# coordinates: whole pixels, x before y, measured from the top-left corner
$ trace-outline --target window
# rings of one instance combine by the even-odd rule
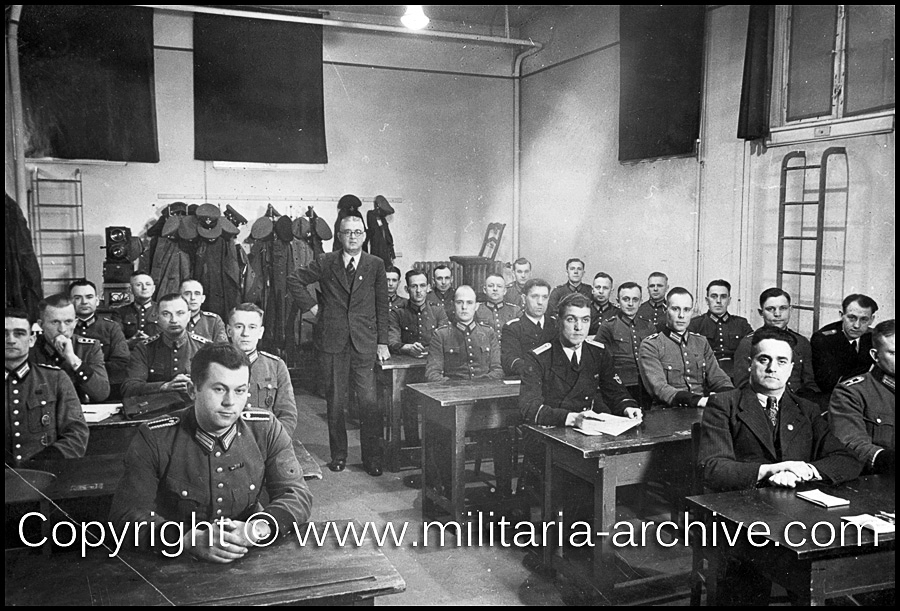
[[[772,95],[773,144],[886,132],[893,130],[894,98],[894,5],[778,5],[776,15],[776,64]]]

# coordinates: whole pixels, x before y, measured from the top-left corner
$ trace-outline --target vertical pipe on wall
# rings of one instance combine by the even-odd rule
[[[709,75],[710,47],[709,36],[704,35],[704,47],[701,83],[701,113],[697,146],[697,173],[695,218],[695,238],[696,242],[694,276],[693,281],[695,290],[698,297],[695,301],[695,309],[703,288],[703,282],[701,278],[702,238],[702,216],[703,182],[705,162],[705,138],[707,130],[708,93],[709,89],[707,81]],[[705,15],[704,31],[709,32],[709,10]]]
[[[521,135],[521,71],[523,60],[541,50],[543,45],[532,41],[534,46],[525,50],[517,55],[514,61],[513,76],[514,94],[513,113],[513,150],[514,154],[513,165],[513,208],[512,231],[512,261],[520,257],[520,228],[521,206],[521,153],[520,149]]]
[[[7,57],[9,72],[12,107],[13,162],[15,171],[16,199],[20,207],[27,208],[27,184],[25,162],[24,137],[24,125],[18,49],[18,28],[23,5],[12,5],[7,21]]]

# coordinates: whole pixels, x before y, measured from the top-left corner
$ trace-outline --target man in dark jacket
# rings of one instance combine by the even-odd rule
[[[698,460],[704,474],[704,485],[715,490],[735,490],[767,485],[793,488],[800,482],[815,481],[837,484],[858,477],[862,464],[831,432],[817,405],[793,394],[786,389],[793,365],[794,337],[788,330],[765,326],[753,334],[749,384],[745,387],[713,396],[704,412]],[[772,583],[750,566],[736,561],[729,564],[721,590],[725,595],[752,599],[755,604],[767,604]]]
[[[374,369],[375,359],[388,360],[389,311],[387,285],[383,260],[361,251],[365,233],[361,217],[347,216],[342,219],[338,238],[342,244],[342,250],[320,255],[305,269],[297,269],[287,280],[288,290],[302,312],[310,311],[317,316],[317,346],[322,356],[325,376],[331,460],[328,467],[333,471],[343,471],[346,465],[348,447],[345,418],[349,388],[353,388],[359,401],[361,450],[364,467],[371,476],[382,475],[383,423],[376,396]],[[306,287],[315,282],[319,283],[322,301],[318,304]]]
[[[872,366],[873,360],[870,354],[872,347],[872,334],[869,329],[874,320],[878,307],[877,303],[868,296],[860,294],[851,294],[842,301],[841,320],[827,325],[815,332],[810,340],[812,352],[813,369],[816,382],[823,393],[830,394],[839,382],[867,372]]]

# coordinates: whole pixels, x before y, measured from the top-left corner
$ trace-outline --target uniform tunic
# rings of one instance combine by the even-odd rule
[[[426,366],[426,380],[431,381],[444,381],[454,379],[470,380],[480,378],[501,379],[503,374],[500,359],[500,344],[491,326],[473,321],[467,325],[460,323],[453,323],[436,329],[431,339]]]
[[[217,314],[210,312],[201,311],[192,316],[187,325],[187,330],[192,333],[206,338],[213,342],[228,342],[226,327],[221,317]]]
[[[515,281],[507,285],[507,292],[505,296],[506,301],[517,305],[520,309],[524,308],[525,300],[524,285],[518,285]]]
[[[428,293],[426,297],[426,303],[433,305],[440,305],[444,310],[449,320],[453,320],[455,313],[455,288],[451,287],[450,289],[443,293],[435,289]]]
[[[661,331],[666,324],[666,301],[663,299],[656,302],[649,300],[641,304],[637,312],[636,317],[643,319],[652,325],[656,330]]]
[[[567,282],[554,288],[551,292],[549,298],[546,313],[553,315],[557,315],[560,301],[566,296],[576,292],[586,296],[588,299],[592,299],[592,288],[588,285],[584,283],[580,283],[576,288]]]
[[[639,350],[639,362],[642,379],[645,386],[658,401],[669,406],[677,405],[678,400],[675,396],[681,391],[686,391],[695,396],[706,396],[713,392],[721,392],[734,389],[730,379],[720,368],[711,347],[705,337],[687,331],[680,337],[668,327],[663,331],[650,336],[641,343]]]
[[[401,308],[407,305],[408,299],[401,297],[395,293],[394,295],[389,294],[389,309]]]
[[[813,375],[811,346],[809,340],[792,330],[788,329],[798,343],[794,349],[794,363],[788,385],[790,391],[803,397],[808,397],[820,392]],[[749,383],[749,369],[751,361],[750,355],[751,351],[753,334],[751,333],[741,340],[735,352],[733,377],[735,386],[740,388]]]
[[[502,330],[505,324],[511,320],[517,317],[519,310],[517,306],[511,303],[501,302],[500,304],[496,304],[489,302],[484,302],[479,304],[475,314],[475,321],[486,324],[492,328],[497,338],[502,342]]]
[[[838,384],[832,393],[829,408],[831,427],[838,439],[846,445],[865,465],[865,471],[871,472],[875,456],[880,448],[894,449],[895,435],[895,378],[886,374],[878,367],[874,370]]]
[[[193,406],[169,416],[146,423],[141,426],[125,456],[125,472],[117,487],[110,512],[110,521],[120,527],[134,528],[136,523],[149,522],[158,528],[170,521],[181,522],[189,527],[194,512],[197,522],[228,518],[244,521],[257,511],[264,511],[274,518],[282,535],[309,518],[312,499],[288,436],[281,425],[269,412],[258,410],[244,411],[232,427],[218,439],[198,426]],[[149,528],[141,528],[141,546],[149,544]],[[265,489],[269,501],[263,507],[260,496]],[[134,531],[128,530],[129,538],[134,539]]]
[[[727,312],[723,316],[718,317],[709,311],[702,315],[691,320],[688,330],[706,337],[722,369],[727,375],[732,376],[734,367],[734,353],[741,339],[752,332],[752,328],[745,318],[733,315]]]
[[[109,317],[93,315],[88,319],[77,319],[75,331],[77,335],[99,341],[109,381],[111,385],[121,384],[125,380],[130,353],[122,328]]]
[[[519,400],[520,412],[524,423],[545,426],[564,426],[569,412],[580,412],[591,409],[596,412],[611,412],[617,415],[623,415],[627,407],[639,408],[638,404],[630,395],[615,372],[612,357],[603,344],[587,339],[582,345],[581,358],[577,368],[573,368],[570,360],[566,355],[560,340],[556,339],[526,353]]]
[[[556,317],[544,315],[542,326],[537,325],[524,314],[520,317],[510,320],[503,327],[501,339],[501,361],[505,375],[520,376],[525,366],[525,356],[527,352],[554,339],[558,334]]]
[[[646,321],[636,317],[631,319],[620,311],[614,318],[600,325],[595,340],[605,345],[612,355],[616,372],[627,387],[637,386],[641,384],[638,358],[640,345],[643,340],[657,331]]]
[[[591,321],[589,329],[589,335],[596,335],[601,324],[608,321],[615,319],[620,310],[618,307],[609,302],[601,309],[593,300],[590,307],[591,315]]]
[[[246,408],[262,409],[273,413],[282,424],[290,438],[296,428],[298,416],[296,402],[293,387],[288,369],[285,363],[281,358],[263,351],[254,351],[249,357],[251,362],[250,373],[250,392]]]
[[[112,319],[122,327],[125,338],[128,342],[129,348],[133,348],[136,343],[145,338],[136,338],[137,333],[141,331],[149,337],[160,333],[157,325],[158,317],[158,308],[155,302],[149,301],[142,306],[134,302],[113,310]]]
[[[190,375],[191,360],[198,350],[210,340],[191,333],[185,333],[180,339],[174,341],[161,334],[142,341],[132,352],[129,364],[127,378],[122,387],[122,393],[124,397],[154,393],[159,392],[163,384],[170,381],[178,374]]]
[[[864,334],[858,339],[858,350],[850,341],[843,332],[841,320],[825,326],[813,334],[810,341],[814,376],[817,384],[823,393],[831,393],[840,380],[860,375],[868,371],[874,363],[869,350],[873,347],[871,331]]]
[[[393,308],[390,313],[389,348],[392,353],[399,355],[403,345],[419,342],[427,349],[434,331],[439,327],[449,324],[446,313],[441,305],[424,303],[420,307],[411,302],[406,302],[403,306]]]
[[[14,370],[7,370],[5,377],[6,396],[5,401],[5,457],[9,464],[17,465],[34,457],[46,449],[48,458],[75,458],[84,456],[88,444],[89,432],[74,386],[68,376],[60,369],[51,365],[36,365],[27,361]]]
[[[109,396],[110,388],[109,381],[99,341],[74,335],[71,340],[75,354],[82,361],[82,365],[75,371],[68,363],[41,334],[31,352],[31,359],[34,363],[53,365],[65,371],[75,386],[79,399],[85,402],[102,402]]]

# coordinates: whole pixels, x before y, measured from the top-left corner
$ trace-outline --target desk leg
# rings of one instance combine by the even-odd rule
[[[437,440],[441,432],[435,420],[437,418],[436,409],[432,407],[430,401],[423,401],[421,406],[422,424],[422,445],[421,450],[422,472],[421,501],[423,522],[428,521],[433,505],[429,498],[429,493],[434,491],[435,487],[440,485],[441,479],[440,469],[436,467],[442,456],[435,456],[439,444]]]
[[[450,496],[449,500],[451,517],[459,523],[463,522],[463,512],[465,504],[465,438],[468,420],[474,406],[474,403],[455,406],[451,432],[452,450]]]
[[[544,464],[542,508],[542,523],[541,527],[543,533],[544,525],[554,520],[552,500],[552,481],[553,477],[552,458],[552,451],[549,444],[544,444]],[[554,553],[554,549],[552,545],[549,541],[545,541],[542,550],[542,559],[544,567],[549,570],[552,566],[552,557]],[[563,528],[563,524],[559,523],[556,528]],[[558,551],[562,554],[562,549]]]
[[[706,606],[718,606],[718,579],[722,572],[722,568],[726,560],[724,554],[715,549],[711,549],[707,556],[707,564],[706,587],[707,593],[706,602]],[[711,520],[707,520],[707,525],[715,527],[715,522]]]
[[[594,546],[592,550],[592,574],[596,584],[602,584],[601,589],[606,589],[607,584],[611,589],[613,583],[612,568],[614,564],[614,550],[607,537],[596,535],[600,532],[609,532],[616,520],[616,497],[617,475],[615,465],[610,462],[604,465],[599,465],[594,480]]]
[[[402,390],[405,380],[405,370],[395,370],[384,372],[388,379],[382,394],[384,403],[384,412],[387,416],[389,429],[388,434],[388,471],[397,472],[400,468],[401,440],[402,398]]]

